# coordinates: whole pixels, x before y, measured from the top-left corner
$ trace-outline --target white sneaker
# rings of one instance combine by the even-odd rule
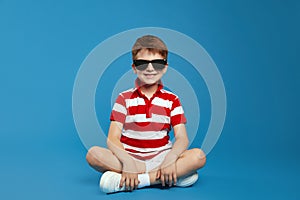
[[[104,173],[103,174],[102,176],[101,176],[99,185],[102,192],[103,191],[105,193],[113,193],[123,191],[125,191],[125,183],[121,189],[119,186],[121,178],[121,174],[112,171],[108,171]]]
[[[177,182],[176,186],[181,187],[187,187],[193,185],[198,179],[198,173],[196,172],[192,174],[187,176],[180,177],[177,181]]]

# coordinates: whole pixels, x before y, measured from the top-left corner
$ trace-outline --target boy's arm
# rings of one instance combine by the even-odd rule
[[[185,124],[179,124],[175,126],[174,127],[174,131],[175,141],[169,154],[174,154],[178,157],[177,158],[187,149],[189,142],[187,135]]]
[[[166,156],[164,161],[161,166],[161,178],[162,184],[164,187],[166,182],[169,186],[171,186],[173,182],[175,186],[176,185],[177,179],[177,175],[176,168],[175,164],[180,155],[187,149],[189,141],[187,136],[186,129],[184,124],[179,124],[175,126],[174,125],[174,129],[175,141],[170,152]]]
[[[122,131],[122,127],[123,127],[122,123],[116,121],[112,121],[110,125],[109,132],[108,131],[107,145],[110,150],[115,154],[122,163],[129,159],[130,157],[126,151],[125,151],[123,146],[121,142],[120,141]]]
[[[123,165],[122,174],[122,178],[120,182],[120,187],[122,187],[124,182],[125,182],[125,187],[128,189],[132,190],[137,187],[138,183],[138,172],[135,161],[134,160],[124,149],[123,145],[120,141],[122,131],[122,127],[123,127],[122,123],[116,121],[112,121],[110,125],[107,141],[107,145],[109,149],[113,152]]]

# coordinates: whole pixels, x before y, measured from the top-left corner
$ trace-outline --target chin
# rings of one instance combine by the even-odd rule
[[[152,81],[146,80],[142,82],[146,85],[153,85],[157,83],[159,81]]]
[[[145,82],[145,85],[154,85],[158,82]]]

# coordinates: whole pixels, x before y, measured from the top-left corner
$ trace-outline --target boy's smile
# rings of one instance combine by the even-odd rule
[[[151,79],[156,78],[154,77],[158,74],[156,73],[144,73],[144,75],[147,79]]]

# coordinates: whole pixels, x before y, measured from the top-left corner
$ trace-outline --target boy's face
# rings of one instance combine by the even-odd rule
[[[138,70],[133,64],[132,67],[134,71],[134,72],[142,83],[148,85],[150,85],[157,84],[164,74],[166,73],[168,64],[166,64],[164,69],[160,70],[155,70],[153,67],[152,63],[149,63],[147,68],[144,70]],[[149,52],[147,49],[141,49],[136,56],[136,60],[147,60],[149,61],[159,59],[163,59],[165,58],[160,55],[161,54]]]

